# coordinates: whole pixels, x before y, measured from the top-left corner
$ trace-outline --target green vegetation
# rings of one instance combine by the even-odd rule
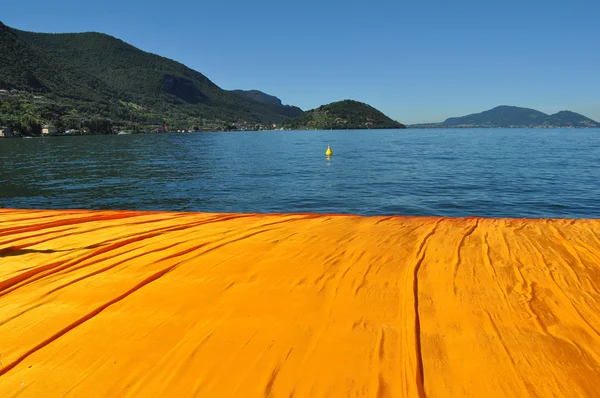
[[[103,132],[115,126],[127,129],[161,127],[166,124],[175,129],[185,129],[196,127],[202,129],[230,129],[249,124],[256,125],[279,123],[302,112],[298,108],[263,102],[220,88],[203,75],[175,61],[142,51],[116,38],[101,33],[49,34],[25,32],[5,26],[0,21],[0,90],[12,90],[0,93],[0,124],[7,124],[24,131],[30,127],[52,122],[59,128],[74,128],[89,124],[93,132]]]
[[[339,129],[387,129],[406,128],[404,125],[391,119],[376,109],[366,104],[360,102],[349,100],[345,100],[325,105],[313,110],[308,111],[296,118],[291,120],[285,121],[282,126],[283,128],[297,130],[316,130]]]

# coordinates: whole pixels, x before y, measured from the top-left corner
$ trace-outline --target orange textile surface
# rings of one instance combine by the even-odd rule
[[[372,217],[295,214],[276,215],[98,211],[0,210],[0,397],[108,396],[113,397],[169,396],[389,397],[525,397],[530,396],[599,397],[600,387],[600,220],[453,219],[428,217]]]

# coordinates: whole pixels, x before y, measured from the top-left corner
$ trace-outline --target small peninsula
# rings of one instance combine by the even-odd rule
[[[406,128],[406,126],[388,117],[378,110],[364,103],[351,100],[342,100],[344,101],[334,102],[309,111],[293,119],[284,121],[282,125],[284,129],[296,130],[363,129],[399,129]]]

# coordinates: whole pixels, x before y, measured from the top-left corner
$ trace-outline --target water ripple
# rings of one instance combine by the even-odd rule
[[[62,137],[26,140],[0,140],[0,207],[171,210],[175,211],[356,213],[366,215],[432,215],[451,216],[600,218],[600,129],[558,129],[554,130],[512,129],[473,129],[466,130],[340,131],[213,133],[124,136]],[[336,154],[328,161],[323,154],[328,143]]]

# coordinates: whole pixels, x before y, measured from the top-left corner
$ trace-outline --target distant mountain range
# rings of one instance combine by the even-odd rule
[[[418,124],[412,125],[409,127],[418,128],[441,128],[458,127],[469,128],[478,127],[482,128],[497,127],[535,127],[540,128],[563,127],[575,127],[579,128],[594,127],[600,127],[600,123],[574,112],[568,111],[561,111],[555,114],[551,115],[532,109],[513,106],[499,106],[490,110],[461,117],[451,117],[440,123]]]
[[[404,125],[391,119],[376,109],[366,104],[357,101],[349,100],[334,102],[306,112],[294,119],[285,121],[282,125],[283,128],[297,130],[327,130],[331,129],[335,130],[344,129],[388,129],[407,128]]]
[[[114,37],[99,33],[50,34],[26,32],[11,28],[0,22],[0,126],[7,126],[24,135],[40,134],[42,124],[53,124],[60,130],[85,127],[93,133],[106,133],[113,129],[158,130],[168,125],[170,130],[189,129],[211,131],[226,130],[268,129],[282,126],[288,129],[363,129],[406,128],[403,124],[393,120],[369,105],[350,100],[335,102],[304,113],[299,107],[283,104],[279,98],[257,90],[223,90],[202,74],[175,61],[140,50]],[[440,123],[412,125],[411,127],[600,127],[600,123],[574,112],[563,111],[550,115],[531,109],[508,106],[500,106],[488,111],[461,117],[450,118]]]

